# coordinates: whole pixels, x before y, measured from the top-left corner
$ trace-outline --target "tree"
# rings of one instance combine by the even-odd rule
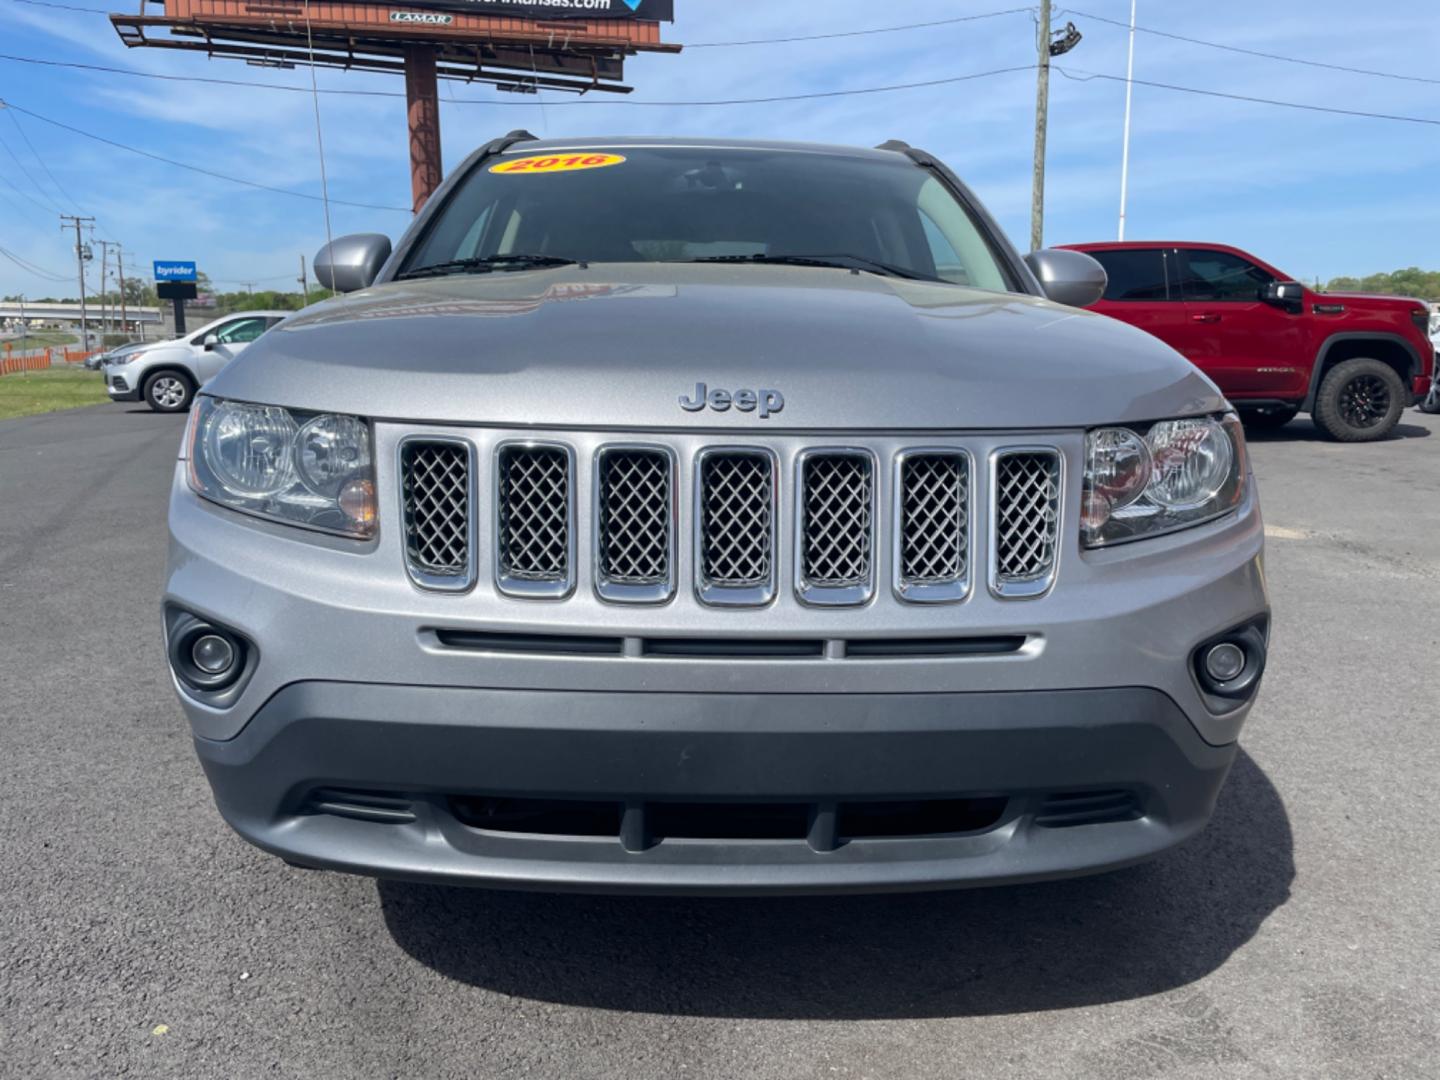
[[[1432,302],[1440,301],[1440,271],[1425,271],[1415,266],[1391,272],[1371,274],[1361,278],[1346,276],[1334,278],[1325,287],[1325,291],[1336,292],[1363,292],[1411,297]]]

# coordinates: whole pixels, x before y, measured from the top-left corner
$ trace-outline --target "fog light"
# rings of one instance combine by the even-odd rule
[[[187,691],[207,704],[219,707],[227,707],[238,694],[254,669],[255,647],[239,633],[178,609],[166,608],[167,653],[175,677]]]
[[[1223,642],[1210,648],[1205,654],[1204,661],[1206,672],[1217,683],[1226,683],[1238,677],[1244,669],[1246,661],[1245,652],[1237,645],[1230,642]]]
[[[233,665],[236,651],[230,642],[217,634],[206,634],[196,639],[191,648],[191,657],[195,665],[202,671],[210,675],[221,675]]]

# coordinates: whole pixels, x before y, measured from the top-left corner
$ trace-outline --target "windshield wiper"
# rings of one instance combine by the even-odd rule
[[[728,263],[815,266],[857,270],[914,280],[938,281],[942,279],[870,258],[848,254],[788,255],[756,253],[747,255],[726,255],[701,257],[685,261],[697,263]]]
[[[513,270],[576,265],[577,260],[555,256],[517,253],[457,259],[416,268],[397,275],[397,279],[405,279],[465,273],[483,273],[509,269]]]

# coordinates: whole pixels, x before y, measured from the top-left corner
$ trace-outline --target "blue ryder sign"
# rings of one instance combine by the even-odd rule
[[[153,261],[155,282],[197,282],[197,263],[193,261]]]

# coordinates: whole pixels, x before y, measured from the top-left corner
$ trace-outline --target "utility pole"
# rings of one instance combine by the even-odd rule
[[[25,299],[24,294],[20,294],[19,299],[21,327],[21,347],[22,353],[25,349],[25,344],[28,339],[28,323],[24,309]]]
[[[299,256],[300,266],[300,273],[298,281],[302,286],[302,291],[305,305],[308,306],[309,301],[308,296],[308,278],[306,268],[306,261],[303,253]]]
[[[1041,0],[1037,30],[1037,50],[1038,54],[1036,112],[1033,167],[1030,250],[1040,250],[1043,245],[1043,216],[1050,60],[1051,22],[1052,0]]]
[[[84,252],[81,236],[82,224],[93,224],[94,218],[61,214],[61,230],[73,226],[75,235],[75,244],[80,292],[82,343],[82,349],[88,349],[89,345],[84,268]]]
[[[123,267],[123,249],[117,242],[117,267],[121,306],[121,335],[128,335],[128,307],[125,289],[125,283]]]
[[[1037,30],[1037,45],[1038,63],[1035,140],[1032,191],[1031,236],[1031,250],[1039,250],[1043,245],[1043,233],[1045,169],[1050,64],[1051,58],[1066,54],[1079,44],[1082,35],[1072,22],[1068,22],[1063,30],[1056,32],[1051,31],[1051,0],[1041,0]]]
[[[1127,193],[1128,189],[1128,168],[1130,141],[1136,19],[1136,0],[1131,0],[1123,133],[1122,164],[1119,214],[1117,239],[1122,242],[1125,238]]]
[[[106,313],[107,299],[106,294],[108,274],[108,252],[109,242],[104,240],[98,241],[102,249],[102,266],[99,285],[99,297],[102,345],[104,336],[108,331]]]

